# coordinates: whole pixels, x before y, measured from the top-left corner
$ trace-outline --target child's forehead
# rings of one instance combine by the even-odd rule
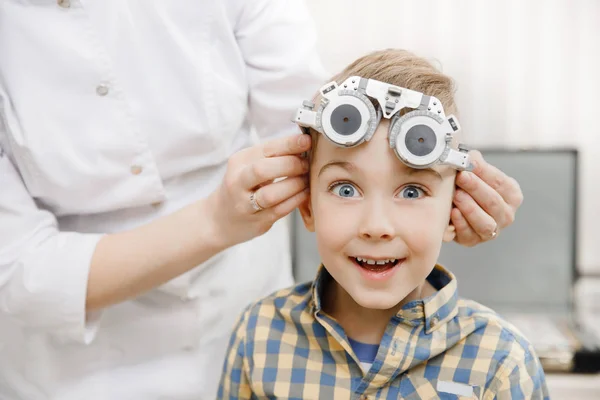
[[[319,138],[318,144],[314,156],[311,170],[311,174],[321,175],[324,171],[333,167],[343,170],[350,174],[354,173],[367,174],[371,172],[379,175],[385,174],[392,178],[408,176],[424,176],[423,171],[430,170],[443,179],[449,177],[454,178],[456,171],[449,166],[438,165],[425,169],[416,169],[408,166],[401,161],[390,146],[387,136],[387,127],[384,125],[379,127],[370,141],[351,148],[345,148],[332,143],[323,137]]]
[[[409,167],[400,160],[389,143],[389,131],[390,121],[384,118],[378,126],[373,136],[369,141],[350,148],[345,148],[333,143],[321,134],[314,149],[311,170],[311,175],[315,173],[321,175],[323,168],[329,164],[333,164],[339,167],[345,167],[348,173],[359,173],[364,175],[375,174],[380,175],[384,174],[392,178],[400,178],[408,176],[428,176],[422,172],[429,169],[444,180],[448,178],[454,179],[457,171],[448,165],[435,165],[424,170]]]
[[[360,145],[355,148],[349,149],[341,148],[328,143],[326,146],[332,146],[333,148],[324,150],[317,158],[314,163],[311,173],[320,176],[326,171],[334,167],[339,170],[343,170],[350,174],[384,174],[390,177],[395,178],[407,176],[424,176],[425,171],[433,172],[432,176],[436,176],[442,179],[449,177],[454,177],[455,170],[445,165],[435,165],[430,168],[420,169],[413,168],[408,166],[398,159],[393,150],[388,148],[388,154],[378,154],[374,156],[365,150],[370,143]]]
[[[399,169],[404,169],[409,168],[398,159],[393,150],[389,145],[387,134],[387,129],[389,125],[388,121],[383,121],[378,127],[370,141],[366,142],[354,147],[348,148],[339,146],[329,141],[326,137],[321,136],[318,141],[315,157],[316,164],[324,165],[332,160],[342,160],[362,166],[375,163],[381,165],[385,164],[388,168]]]

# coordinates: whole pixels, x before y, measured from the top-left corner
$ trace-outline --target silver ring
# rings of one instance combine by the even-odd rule
[[[258,204],[255,194],[256,194],[256,191],[252,191],[250,194],[250,202],[252,206],[253,209],[258,212],[264,210],[264,208]]]

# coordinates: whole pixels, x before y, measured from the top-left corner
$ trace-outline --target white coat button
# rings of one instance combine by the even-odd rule
[[[100,84],[96,89],[96,93],[100,96],[105,96],[108,94],[109,90],[109,89],[108,85],[104,84]]]
[[[143,171],[143,167],[138,165],[133,165],[130,170],[133,175],[139,175]]]
[[[60,7],[65,8],[69,8],[71,4],[70,1],[71,0],[57,0],[57,3]]]

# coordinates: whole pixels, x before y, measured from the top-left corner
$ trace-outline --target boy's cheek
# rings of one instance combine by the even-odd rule
[[[409,218],[404,219],[402,223],[403,227],[400,228],[402,233],[400,235],[404,240],[412,253],[417,254],[429,253],[434,249],[441,245],[441,244],[449,219],[445,217],[445,210],[439,208],[433,209],[429,208],[418,211],[414,209]]]
[[[315,209],[314,217],[315,229],[320,239],[334,246],[336,242],[340,242],[340,247],[343,247],[344,242],[347,242],[352,239],[351,236],[357,232],[355,226],[357,222],[343,207],[332,205],[315,204]]]
[[[338,235],[342,232],[349,232],[354,220],[346,213],[340,210],[340,207],[320,207],[314,216],[315,218],[315,225],[318,232],[322,232],[325,235],[331,234]]]

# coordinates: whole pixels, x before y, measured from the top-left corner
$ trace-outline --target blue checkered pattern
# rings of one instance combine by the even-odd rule
[[[278,292],[248,307],[241,316],[231,338],[218,394],[219,399],[283,398],[288,399],[442,399],[474,398],[481,399],[548,399],[544,373],[531,345],[517,329],[503,320],[491,310],[475,302],[458,298],[456,280],[452,274],[438,265],[427,279],[439,291],[427,299],[409,302],[393,317],[387,327],[374,362],[368,371],[363,370],[341,326],[321,309],[322,288],[331,277],[321,265],[316,281]],[[447,382],[469,390],[472,397],[460,397],[452,390],[447,391],[442,384]]]

